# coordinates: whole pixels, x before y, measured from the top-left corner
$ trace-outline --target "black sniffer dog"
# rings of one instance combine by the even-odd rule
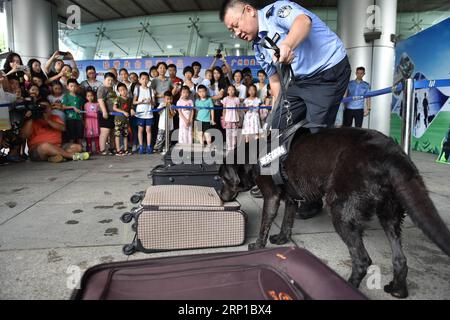
[[[410,159],[393,140],[376,131],[350,128],[324,130],[316,134],[298,133],[295,137],[285,163],[287,177],[290,185],[301,200],[313,201],[323,199],[336,231],[348,247],[352,262],[352,272],[348,282],[358,288],[372,262],[363,244],[364,223],[376,215],[389,240],[393,255],[393,280],[383,289],[395,297],[404,298],[408,296],[406,280],[408,267],[401,243],[401,225],[406,212],[420,229],[450,257],[450,232],[440,217],[429,196],[419,172]],[[221,194],[222,200],[229,201],[235,198],[239,192],[248,191],[255,183],[261,189],[264,199],[261,228],[257,242],[249,245],[250,250],[262,248],[266,245],[270,228],[276,216],[281,201],[285,201],[285,213],[280,234],[270,237],[271,243],[281,245],[289,241],[293,224],[297,203],[286,191],[286,185],[280,187],[275,185],[271,176],[260,175],[259,165],[240,165],[226,164],[221,167],[221,174],[224,184]]]

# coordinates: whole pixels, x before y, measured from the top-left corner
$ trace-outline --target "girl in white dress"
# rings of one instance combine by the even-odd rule
[[[251,85],[248,89],[248,97],[244,101],[244,107],[250,107],[250,109],[245,111],[242,133],[245,137],[247,143],[252,136],[255,140],[259,138],[260,128],[260,124],[259,107],[261,104],[261,100],[257,96],[257,89],[255,85]]]

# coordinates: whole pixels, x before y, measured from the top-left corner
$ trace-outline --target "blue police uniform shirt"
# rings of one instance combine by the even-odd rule
[[[347,96],[351,97],[352,96],[360,96],[364,95],[370,91],[370,84],[364,81],[358,82],[357,80],[353,80],[349,82]],[[355,110],[364,109],[365,101],[365,99],[361,99],[363,100],[358,100],[352,101],[346,104],[346,108],[351,110]]]
[[[317,74],[333,67],[343,60],[347,54],[344,45],[337,35],[322,21],[315,15],[296,3],[289,1],[278,1],[258,11],[259,31],[258,35],[253,44],[256,59],[268,76],[269,77],[276,73],[276,68],[272,60],[275,51],[263,47],[261,41],[266,36],[272,39],[278,34],[279,38],[276,44],[278,45],[286,38],[295,19],[301,14],[307,15],[312,21],[310,33],[306,39],[294,50],[295,57],[291,65],[295,74],[296,78],[306,78]]]

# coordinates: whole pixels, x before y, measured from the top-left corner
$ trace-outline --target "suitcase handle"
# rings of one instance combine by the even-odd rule
[[[147,175],[148,179],[152,179],[153,175],[153,171],[156,170],[167,167],[164,165],[158,165]]]

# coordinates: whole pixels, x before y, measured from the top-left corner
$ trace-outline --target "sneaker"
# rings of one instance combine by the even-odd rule
[[[138,154],[141,154],[139,155],[145,154],[145,151],[143,146],[139,146],[138,149]]]
[[[263,197],[262,193],[258,187],[253,188],[250,192],[251,196],[255,198],[259,198],[257,199],[263,198]]]
[[[138,151],[138,147],[135,145],[133,145],[132,148],[131,152],[134,153],[136,153]]]
[[[13,163],[17,163],[25,161],[19,156],[11,155],[7,155],[6,158],[7,161],[11,163],[11,162]]]
[[[54,156],[48,157],[47,161],[53,163],[60,163],[64,161],[64,157],[61,155],[59,154]]]
[[[153,152],[153,147],[152,146],[148,146],[147,149],[147,154],[152,154]]]
[[[88,160],[90,156],[89,153],[85,152],[81,153],[75,153],[73,156],[73,160],[76,161],[81,161]]]

